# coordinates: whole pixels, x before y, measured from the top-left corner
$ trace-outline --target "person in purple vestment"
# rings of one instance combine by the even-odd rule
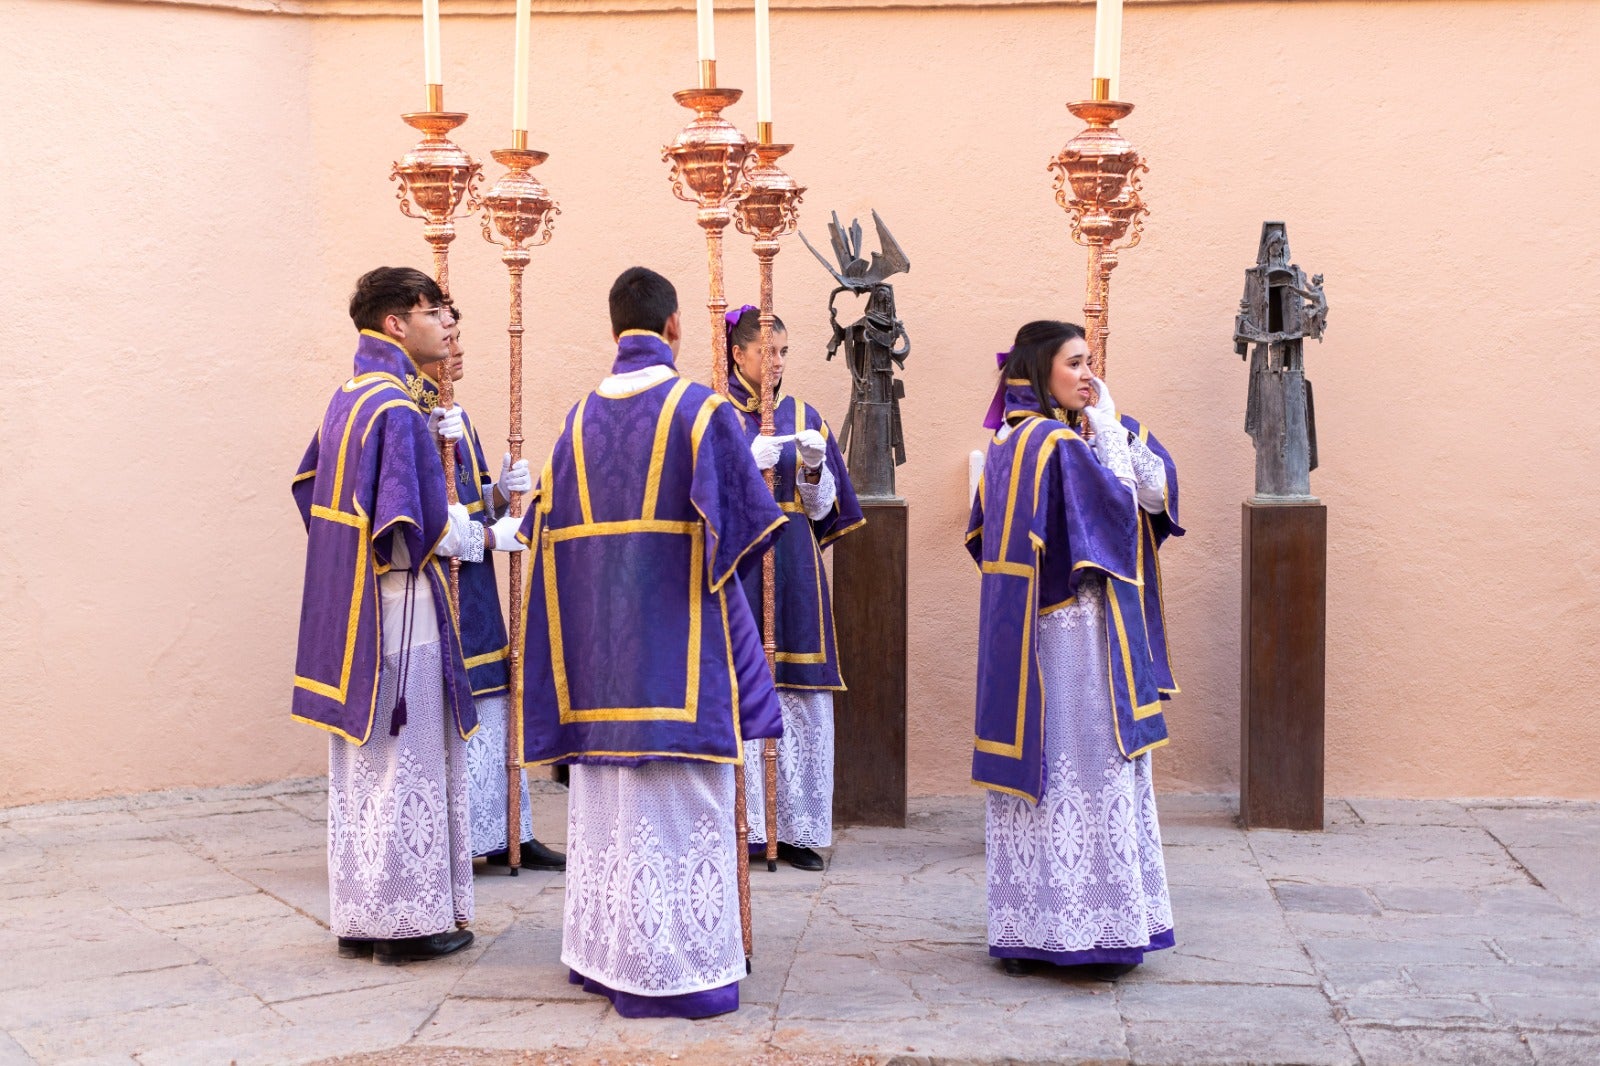
[[[834,759],[833,692],[843,690],[823,551],[839,538],[865,524],[847,469],[831,430],[815,408],[780,390],[789,337],[781,319],[774,323],[774,434],[762,438],[760,403],[764,369],[758,308],[748,305],[727,313],[729,396],[738,410],[759,469],[774,469],[774,497],[791,518],[774,545],[775,593],[775,678],[783,708],[783,737],[778,741],[777,808],[778,857],[800,870],[821,871],[825,864],[815,848],[831,846]],[[751,855],[766,854],[765,789],[760,742],[746,744]],[[741,566],[740,578],[758,623],[763,616],[763,560],[754,559]]]
[[[489,559],[460,565],[462,642],[480,728],[467,743],[472,853],[485,858],[489,866],[508,866],[506,782],[506,732],[509,721],[508,641],[493,563]],[[458,494],[473,520],[489,526],[508,515],[513,496],[525,495],[533,485],[527,461],[504,454],[497,479],[492,477],[480,439],[470,418],[464,410],[456,442]],[[566,857],[535,839],[526,773],[521,774],[519,866],[530,869],[564,870]],[[461,309],[452,303],[455,321],[450,340],[449,374],[459,383],[465,375]],[[426,414],[437,404],[437,382],[430,374],[420,373],[408,379],[408,388]],[[506,549],[516,552],[525,547],[517,540]]]
[[[531,546],[523,661],[525,761],[570,766],[567,871],[561,958],[572,982],[609,999],[623,1017],[705,1017],[738,1009],[738,981],[746,974],[738,904],[735,775],[746,739],[779,735],[782,715],[749,607],[735,576],[741,563],[763,551],[786,519],[758,472],[734,407],[711,389],[679,376],[673,364],[681,328],[676,290],[664,276],[637,266],[618,277],[608,298],[617,352],[610,375],[572,409],[541,473],[519,535]]]
[[[1160,534],[1175,533],[1176,470],[1152,449],[1152,438],[1118,419],[1109,389],[1088,371],[1085,332],[1074,324],[1044,321],[1025,324],[1002,360],[1001,383],[987,425],[996,429],[972,511],[966,543],[982,574],[973,780],[987,790],[986,835],[989,950],[1014,975],[1039,962],[1083,968],[1095,977],[1111,981],[1175,939],[1151,773],[1151,750],[1167,742],[1161,702],[1175,688],[1165,668],[1165,642],[1154,639],[1163,620],[1146,612],[1145,585],[1155,579],[1154,559],[1145,560],[1145,515],[1161,515]]]
[[[448,504],[437,434],[453,434],[462,417],[459,409],[436,408],[426,416],[407,390],[406,378],[436,369],[448,353],[453,316],[438,286],[425,274],[410,268],[380,268],[360,277],[350,301],[350,315],[359,332],[352,377],[335,391],[291,487],[309,536],[292,704],[293,717],[329,732],[328,852],[330,923],[341,956],[395,963],[445,956],[470,944],[473,909],[465,744],[478,725],[459,630],[449,611],[447,557],[478,561],[495,534],[470,520],[465,506]],[[515,520],[498,527],[500,544],[515,544]]]

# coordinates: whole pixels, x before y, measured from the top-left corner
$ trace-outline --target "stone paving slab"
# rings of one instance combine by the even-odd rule
[[[326,925],[324,784],[308,779],[240,789],[197,790],[0,810],[0,1064],[291,1064],[323,1061],[614,1066],[683,1062],[966,1064],[991,1063],[1223,1064],[1600,1063],[1600,880],[1591,873],[1600,835],[1600,804],[1330,799],[1323,834],[1239,830],[1231,797],[1170,795],[1160,800],[1179,944],[1113,986],[1057,970],[1011,979],[985,952],[983,801],[979,794],[914,801],[907,828],[842,828],[823,875],[753,867],[756,956],[737,1014],[703,1021],[627,1020],[568,982],[559,958],[564,877],[531,870],[514,879],[480,866],[474,947],[443,961],[397,967],[337,958]],[[565,792],[538,779],[534,811],[541,839],[560,846],[565,830]]]

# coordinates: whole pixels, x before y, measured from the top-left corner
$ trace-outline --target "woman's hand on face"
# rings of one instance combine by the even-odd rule
[[[1089,408],[1113,421],[1117,421],[1117,414],[1113,398],[1107,384],[1096,375],[1092,380],[1097,396]]]

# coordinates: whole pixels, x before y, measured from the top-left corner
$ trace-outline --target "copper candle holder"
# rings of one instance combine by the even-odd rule
[[[551,239],[554,218],[561,211],[545,186],[531,172],[548,158],[547,153],[525,148],[525,131],[516,131],[517,147],[492,151],[493,158],[508,168],[484,196],[483,238],[501,248],[501,257],[508,270],[510,286],[508,337],[509,349],[510,401],[507,442],[514,462],[522,458],[523,370],[523,274],[531,258],[529,249],[546,244]],[[508,661],[510,700],[506,739],[508,867],[514,877],[520,866],[520,813],[522,758],[521,715],[523,682],[521,652],[525,614],[522,588],[523,570],[515,556],[509,562],[510,639]],[[513,517],[524,514],[521,497],[511,500],[510,510]]]
[[[433,249],[435,279],[448,296],[448,249],[455,236],[454,219],[472,214],[479,206],[477,187],[481,179],[482,166],[448,138],[446,134],[465,123],[466,113],[428,111],[402,115],[404,121],[425,135],[394,167],[390,179],[400,181],[397,197],[403,215],[424,220],[424,237]],[[448,384],[441,381],[442,392]]]
[[[804,191],[776,162],[794,146],[761,142],[752,147],[753,163],[747,168],[748,190],[734,208],[734,223],[739,232],[754,237],[753,248],[759,262],[759,313],[763,374],[760,399],[761,434],[769,436],[775,434],[774,413],[774,260],[780,249],[779,239],[797,229],[799,204]],[[776,871],[777,849],[777,742],[768,738],[762,745],[765,788],[766,859],[769,871]],[[763,557],[763,642],[769,668],[776,676],[775,609],[775,559],[770,551]],[[775,471],[769,468],[764,473],[769,492],[774,489]],[[764,123],[762,133],[769,133]]]
[[[455,236],[454,219],[473,212],[478,205],[476,187],[481,177],[481,166],[446,136],[466,121],[467,114],[432,110],[402,115],[405,122],[425,135],[392,169],[391,179],[401,182],[397,195],[401,212],[408,217],[424,219],[424,236],[432,248],[435,279],[449,300],[448,249]],[[453,448],[441,443],[440,453],[445,475],[447,499],[451,505],[459,503]],[[459,559],[450,559],[450,596],[452,613],[459,613]],[[438,383],[440,405],[453,405],[453,386],[447,366]],[[430,88],[430,104],[442,108],[442,90],[436,93]]]
[[[681,90],[673,95],[679,104],[694,111],[695,116],[663,151],[663,160],[671,164],[670,179],[674,196],[698,205],[697,223],[705,230],[709,272],[709,298],[707,304],[712,330],[712,382],[717,392],[727,395],[727,376],[725,364],[726,333],[722,235],[731,218],[731,204],[741,199],[749,188],[745,170],[750,145],[742,132],[721,114],[741,97],[741,90],[712,87]]]
[[[1089,257],[1084,310],[1092,371],[1102,378],[1106,376],[1106,352],[1109,333],[1109,279],[1122,250],[1136,246],[1141,239],[1147,207],[1142,199],[1140,175],[1148,171],[1146,163],[1114,124],[1133,110],[1132,103],[1107,100],[1069,102],[1068,109],[1087,124],[1046,167],[1055,173],[1054,186],[1056,201],[1069,215],[1074,241],[1088,249]]]

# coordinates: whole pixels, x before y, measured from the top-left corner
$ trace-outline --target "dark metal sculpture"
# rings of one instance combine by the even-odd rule
[[[1321,275],[1308,276],[1291,262],[1285,222],[1264,222],[1256,266],[1246,269],[1246,284],[1236,323],[1234,339],[1238,355],[1251,358],[1245,430],[1254,440],[1256,456],[1256,497],[1271,499],[1312,499],[1308,474],[1318,466],[1313,395],[1310,381],[1305,378],[1302,347],[1305,339],[1322,339],[1328,308]]]
[[[911,346],[904,326],[896,316],[893,289],[885,279],[910,269],[909,260],[875,211],[873,216],[882,252],[871,252],[870,261],[862,256],[862,227],[854,219],[847,232],[834,212],[829,231],[837,269],[801,235],[801,239],[839,284],[830,295],[829,308],[833,334],[826,351],[830,361],[842,342],[852,378],[851,401],[840,435],[840,448],[845,452],[851,481],[861,497],[895,497],[895,467],[907,461],[898,401],[904,396],[904,383],[893,375],[896,365],[902,370]],[[840,325],[835,300],[843,292],[868,296],[862,317],[847,326]]]

